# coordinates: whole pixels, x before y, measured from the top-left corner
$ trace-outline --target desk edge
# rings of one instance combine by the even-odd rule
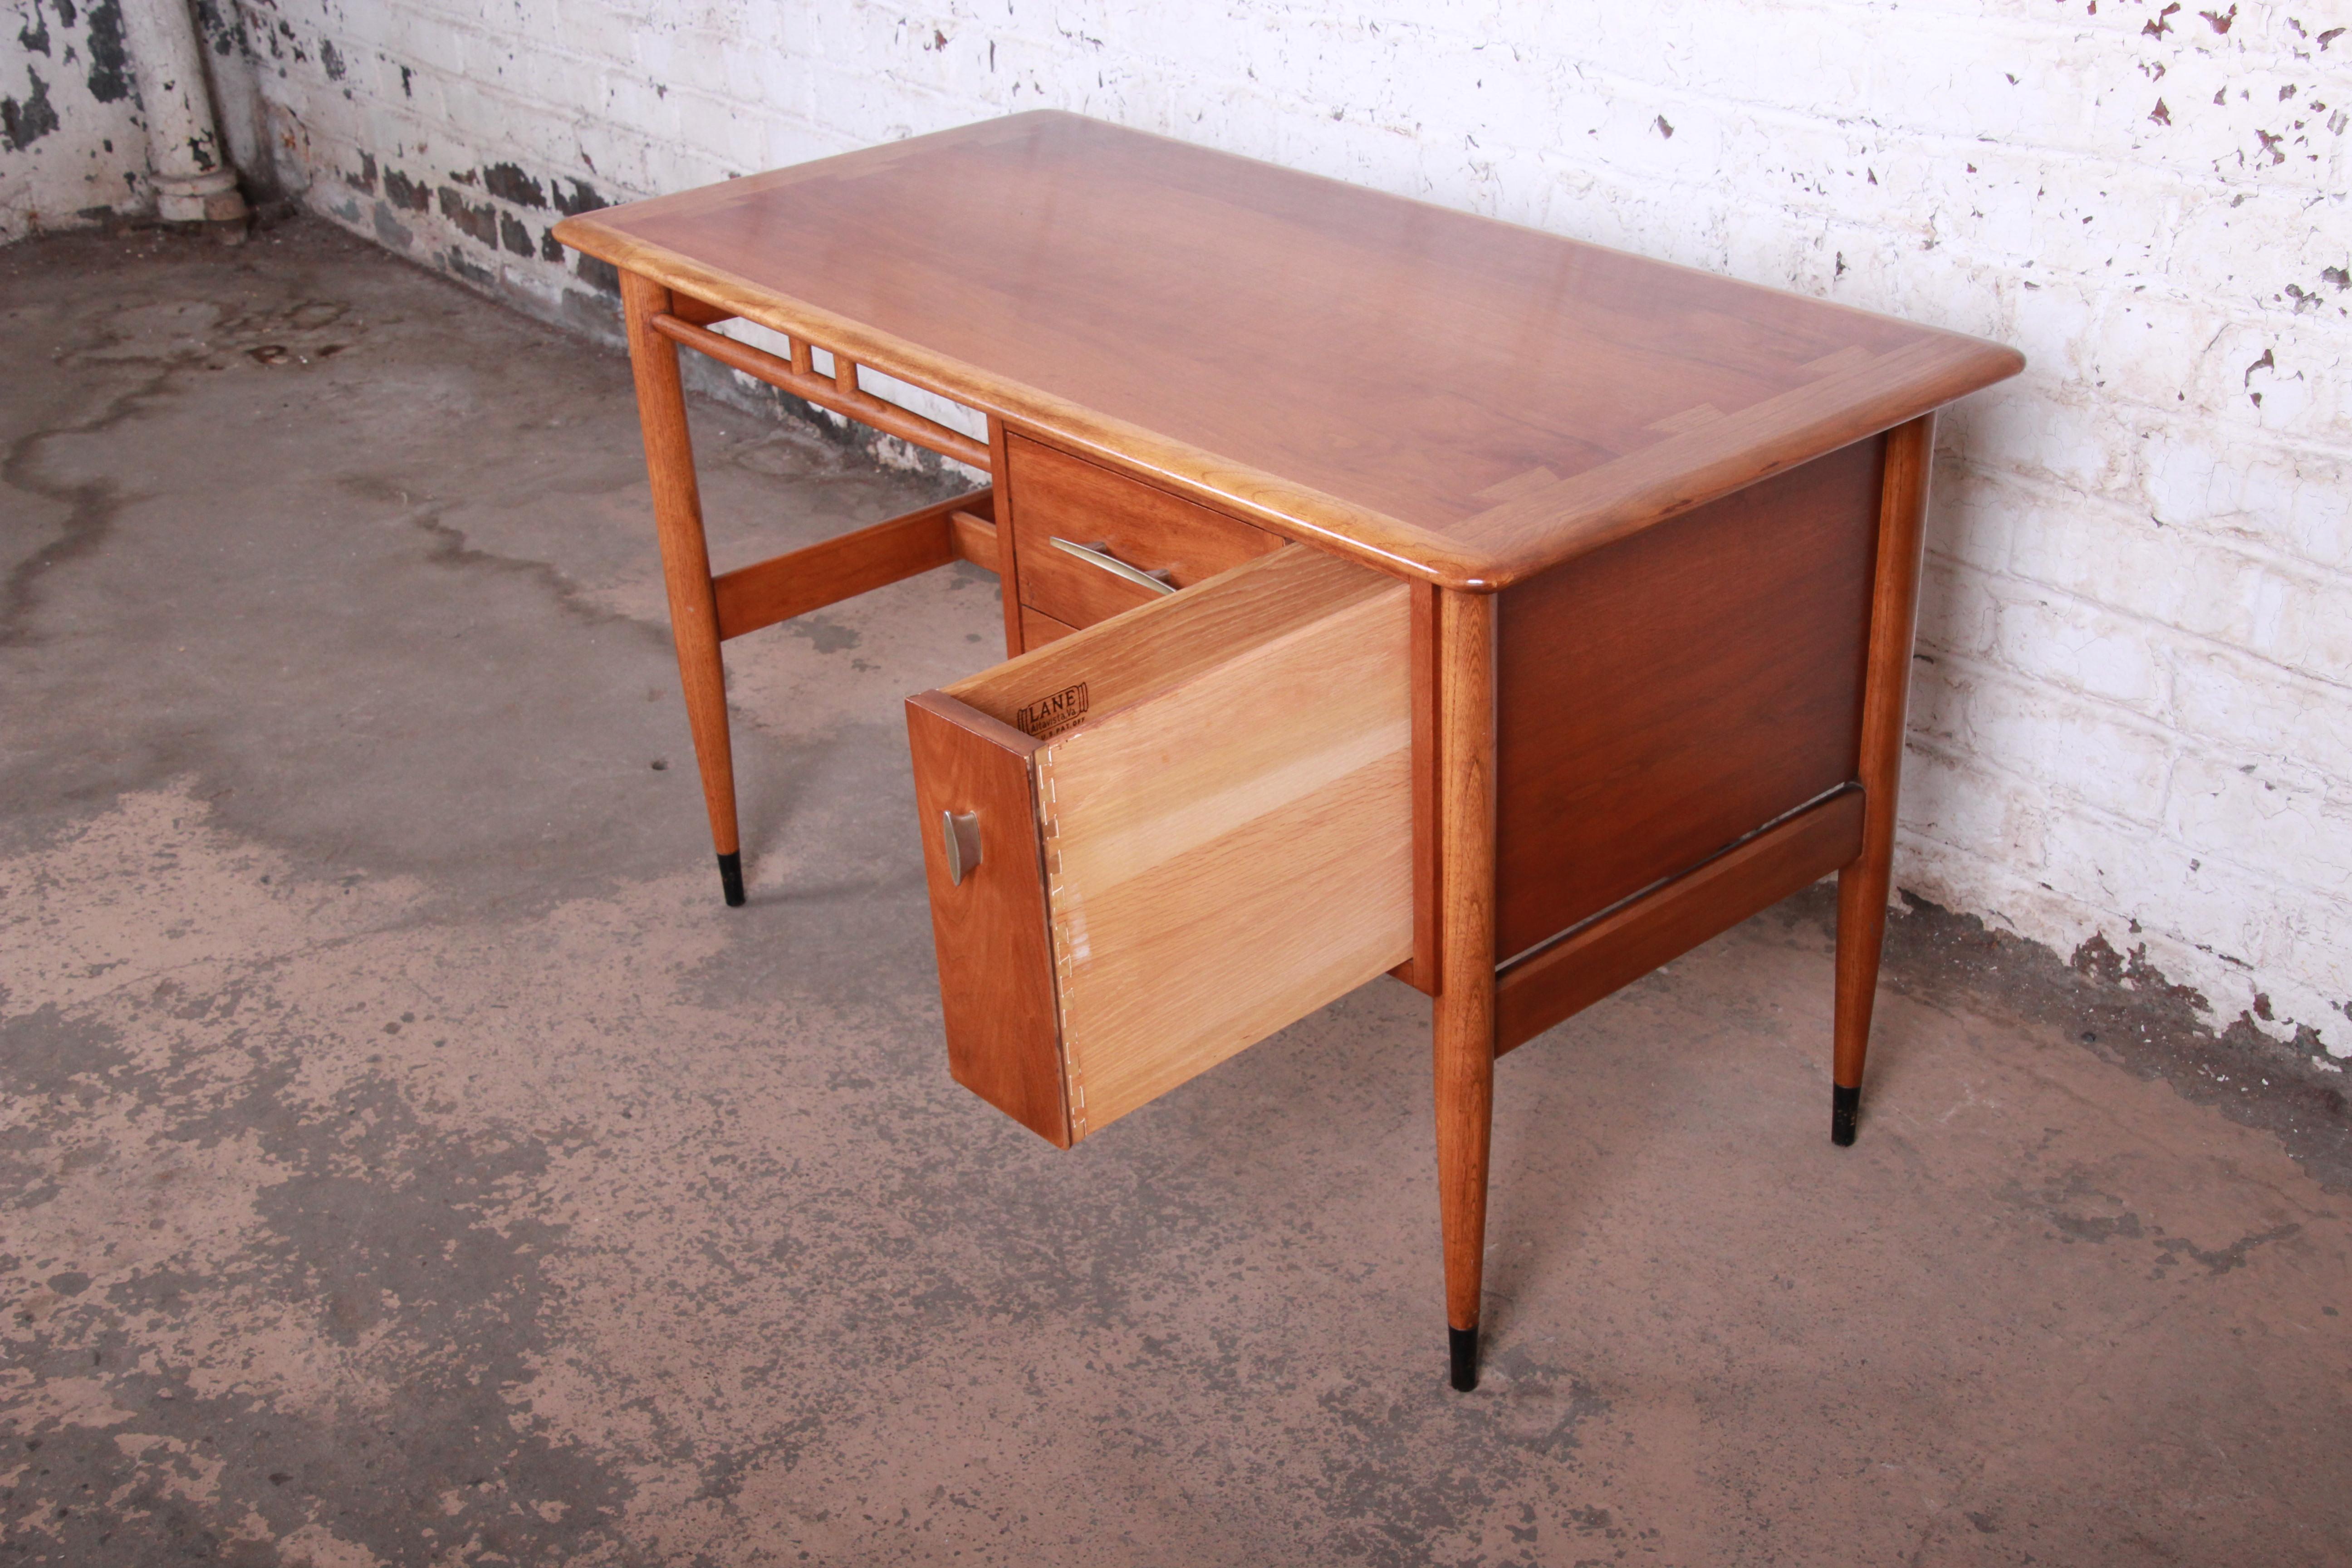
[[[2020,373],[2024,356],[2005,346],[1931,328],[1914,344],[1816,380],[1778,398],[1641,449],[1461,521],[1457,536],[1439,533],[1149,430],[893,335],[640,238],[592,213],[565,217],[551,232],[562,244],[790,336],[799,336],[918,387],[1016,425],[1193,499],[1363,561],[1379,570],[1461,591],[1493,593],[1818,456],[1878,434]]]

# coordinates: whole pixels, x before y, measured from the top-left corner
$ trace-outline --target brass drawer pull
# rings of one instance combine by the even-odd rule
[[[961,814],[943,809],[941,828],[946,867],[952,886],[958,886],[982,863],[980,825],[977,812]]]
[[[1160,595],[1172,594],[1178,589],[1164,573],[1150,573],[1120,561],[1109,553],[1104,542],[1084,544],[1052,536],[1049,542],[1055,547],[1112,574]]]

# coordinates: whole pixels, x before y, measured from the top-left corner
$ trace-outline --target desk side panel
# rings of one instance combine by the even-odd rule
[[[1838,450],[1532,578],[1501,595],[1498,693],[1498,957],[1508,959],[1661,880],[1680,874],[1769,822],[1856,776],[1884,439],[1876,437]]]

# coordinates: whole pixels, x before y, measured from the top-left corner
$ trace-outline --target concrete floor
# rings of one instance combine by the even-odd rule
[[[941,1045],[899,699],[996,659],[993,581],[945,571],[737,644],[732,671],[752,903],[721,907],[675,685],[625,365],[330,232],[298,223],[234,250],[153,237],[28,242],[0,254],[5,599],[0,602],[0,1563],[2338,1563],[2352,1560],[2352,1184],[2340,1079],[1929,910],[1897,921],[1859,1147],[1826,1141],[1830,945],[1818,891],[1774,910],[1509,1058],[1499,1069],[1486,1385],[1445,1390],[1423,998],[1383,980],[1062,1155],[950,1083]],[[935,489],[713,405],[697,425],[722,563],[890,514]]]

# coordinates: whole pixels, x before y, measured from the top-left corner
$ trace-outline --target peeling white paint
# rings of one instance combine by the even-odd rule
[[[148,139],[124,46],[119,6],[94,7],[65,0],[8,0],[0,5],[0,244],[37,233],[86,226],[114,216],[141,216],[152,211],[154,198],[147,182]]]

